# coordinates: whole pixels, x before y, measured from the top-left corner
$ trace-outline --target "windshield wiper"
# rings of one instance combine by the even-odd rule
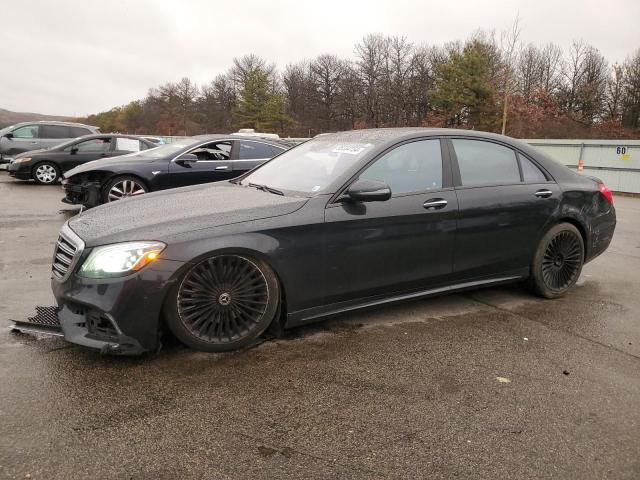
[[[283,192],[274,188],[270,187],[266,185],[262,185],[253,183],[248,183],[248,186],[251,187],[270,193],[277,194],[283,196],[285,196]]]

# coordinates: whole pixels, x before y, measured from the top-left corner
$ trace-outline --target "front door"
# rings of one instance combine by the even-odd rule
[[[359,175],[360,179],[384,181],[391,187],[392,197],[384,202],[359,202],[345,201],[329,205],[325,213],[326,249],[326,303],[334,303],[428,288],[446,282],[452,273],[453,249],[456,231],[457,199],[451,184],[450,167],[447,159],[443,159],[440,139],[425,139],[402,144],[385,153]]]
[[[9,140],[9,144],[7,148],[8,155],[12,156],[24,152],[42,148],[39,136],[40,127],[37,125],[25,125],[15,129],[11,132],[12,136]]]
[[[169,182],[171,187],[177,187],[219,181],[229,179],[234,177],[233,170],[233,163],[231,159],[232,141],[218,141],[199,146],[186,153],[195,155],[196,159],[184,161],[180,157],[172,162],[169,167]]]
[[[491,276],[524,273],[529,268],[535,248],[545,225],[559,203],[559,187],[534,162],[521,155],[509,146],[483,140],[464,138],[453,138],[451,142],[454,162],[459,168],[454,168],[459,206],[458,232],[455,252],[454,269],[457,280],[466,280]]]

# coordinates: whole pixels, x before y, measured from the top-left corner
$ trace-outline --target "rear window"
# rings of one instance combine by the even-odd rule
[[[70,129],[71,137],[71,138],[75,138],[81,136],[88,135],[94,133],[89,130],[89,129],[81,127],[75,127],[71,126],[73,127],[67,127]]]
[[[245,141],[239,141],[239,160],[252,159],[257,159],[270,158],[274,156],[272,148],[269,145],[257,142]]]
[[[462,186],[498,185],[520,183],[520,174],[515,151],[505,146],[486,141],[467,139],[452,139],[460,171]]]
[[[40,138],[47,139],[62,139],[73,138],[71,133],[69,127],[60,125],[40,125]]]
[[[141,144],[143,146],[145,145],[137,139],[128,138],[122,137],[116,137],[116,150],[120,151],[133,152],[137,152],[144,149],[146,148],[141,148]]]

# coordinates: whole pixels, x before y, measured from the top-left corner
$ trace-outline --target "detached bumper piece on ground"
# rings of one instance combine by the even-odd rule
[[[62,316],[62,321],[59,315],[62,309],[54,306],[37,306],[35,316],[23,321],[15,320],[11,330],[26,334],[37,334],[64,337],[68,340],[86,347],[99,351],[104,354],[120,354],[124,355],[139,354],[145,351],[138,342],[128,337],[124,336],[109,316],[90,309],[86,310],[80,309],[75,312],[66,312]]]
[[[24,333],[28,333],[43,334],[57,336],[64,336],[57,315],[58,307],[50,306],[46,307],[38,306],[36,309],[36,314],[34,317],[30,317],[25,321],[19,321],[15,320],[12,330]]]

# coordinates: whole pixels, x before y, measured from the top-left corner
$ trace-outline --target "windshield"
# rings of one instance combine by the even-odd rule
[[[12,130],[15,126],[16,125],[11,125],[4,128],[0,129],[0,136],[5,134]]]
[[[171,143],[162,145],[152,149],[146,150],[139,152],[135,152],[138,157],[156,158],[160,158],[172,155],[177,153],[184,148],[195,144],[194,139],[184,139]]]
[[[372,144],[342,141],[329,136],[314,139],[304,143],[282,154],[260,167],[241,181],[241,185],[262,185],[277,189],[308,193],[316,193],[321,192],[333,181],[362,158],[372,148]]]

